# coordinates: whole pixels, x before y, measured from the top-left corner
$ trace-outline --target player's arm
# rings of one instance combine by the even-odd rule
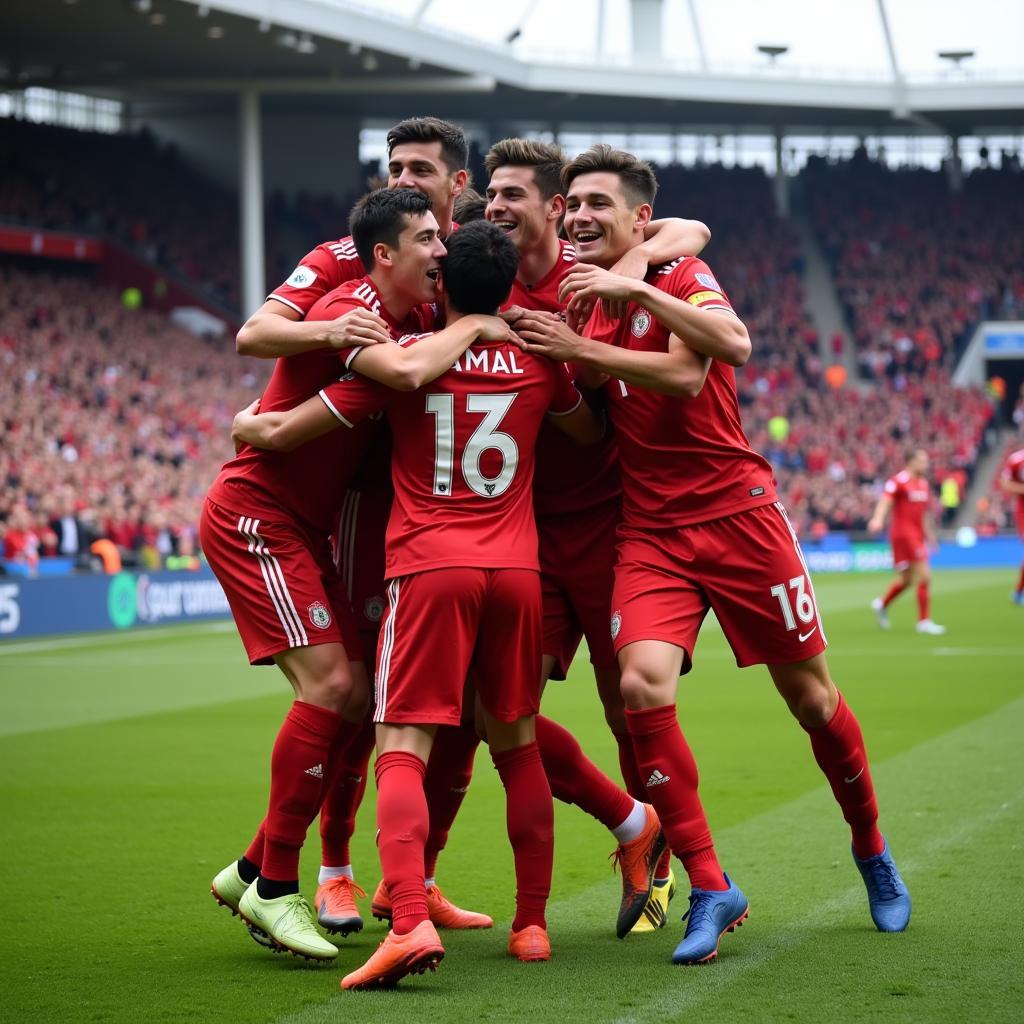
[[[391,345],[360,348],[351,354],[347,365],[361,374],[398,391],[412,391],[435,379],[452,367],[453,363],[477,340],[521,342],[506,322],[498,316],[466,315],[451,325],[413,345]]]
[[[887,493],[883,493],[878,502],[868,523],[868,531],[871,533],[878,533],[883,529],[887,517],[892,507],[893,501],[892,497]]]
[[[342,425],[342,421],[328,407],[320,396],[316,395],[290,410],[261,413],[257,412],[258,400],[235,415],[232,426],[232,439],[235,445],[236,453],[243,442],[257,448],[275,451],[290,451]]]
[[[1017,496],[1024,496],[1024,482],[1019,482],[1013,479],[1011,472],[1007,470],[1000,476],[1000,486],[1006,493]]]
[[[245,323],[236,336],[236,350],[239,354],[261,358],[278,358],[323,348],[342,348],[380,344],[390,340],[387,324],[378,316],[365,308],[352,309],[335,319],[323,321],[306,321],[298,310],[274,298],[269,298]]]
[[[613,272],[626,273],[618,267],[629,257],[635,254],[644,259],[646,266],[640,276],[645,276],[648,267],[668,262],[681,256],[698,256],[711,239],[710,229],[701,221],[676,218],[651,220],[644,229],[644,242],[634,248],[613,268]]]
[[[527,343],[527,349],[558,361],[577,364],[629,384],[659,393],[689,398],[697,397],[702,389],[710,366],[710,358],[697,352],[685,341],[674,334],[670,336],[668,352],[633,351],[580,336],[559,320],[539,314],[528,313],[516,323],[517,332]]]

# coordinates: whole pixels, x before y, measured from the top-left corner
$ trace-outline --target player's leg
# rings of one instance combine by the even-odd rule
[[[440,569],[388,581],[388,605],[379,640],[373,719],[378,726],[377,797],[378,842],[385,885],[391,901],[392,926],[385,941],[363,967],[342,979],[342,988],[360,988],[391,984],[407,973],[433,967],[445,955],[430,916],[424,877],[424,850],[429,830],[429,816],[423,782],[436,727],[458,725],[462,719],[463,682],[468,672],[486,588],[486,572],[473,569]],[[446,608],[445,629],[437,629],[438,607]]]
[[[856,716],[832,681],[825,656],[822,652],[809,660],[782,665],[769,663],[768,668],[776,687],[794,716],[808,734],[815,759],[826,778],[851,830],[853,855],[867,886],[871,913],[876,926],[883,931],[903,931],[909,922],[911,903],[909,893],[899,875],[884,838],[877,827],[878,810],[864,738]]]
[[[930,591],[931,575],[926,546],[922,543],[921,548],[917,553],[919,557],[913,561],[910,568],[913,584],[915,584],[918,609],[917,631],[923,633],[931,635],[943,635],[946,631],[945,627],[933,622],[930,616]]]
[[[872,600],[871,606],[877,617],[880,627],[884,629],[889,629],[891,625],[888,615],[888,607],[894,600],[912,585],[912,565],[908,562],[899,560],[900,547],[898,542],[893,541],[894,566],[897,574],[885,594]]]
[[[487,572],[487,586],[474,655],[474,668],[492,758],[506,792],[507,829],[514,856],[517,887],[515,916],[511,929],[509,952],[522,961],[545,960],[551,956],[544,915],[550,891],[553,856],[553,809],[551,792],[537,743],[535,718],[540,705],[540,672],[542,657],[542,619],[539,574],[528,570],[500,569]]]
[[[354,644],[354,628],[347,608],[333,607],[325,582],[331,570],[324,550],[294,524],[262,521],[230,511],[207,500],[200,523],[204,550],[223,587],[252,664],[276,662],[290,681],[296,697],[275,743],[271,766],[271,797],[266,822],[235,869],[239,912],[257,929],[269,925],[275,945],[318,958],[334,957],[337,950],[318,935],[298,891],[298,853],[316,809],[309,813],[308,801],[318,802],[333,755],[353,731],[368,697],[365,673],[348,661],[343,643]],[[263,868],[262,885],[250,885],[253,867]],[[223,885],[226,869],[217,876],[212,887],[215,897]],[[272,906],[257,906],[263,900],[279,900]]]
[[[423,880],[423,851],[429,825],[423,781],[435,729],[431,726],[380,723],[377,727],[378,756],[375,768],[378,793],[377,800],[378,846],[383,873],[392,894],[393,908],[392,925],[385,940],[362,967],[345,976],[340,984],[343,989],[359,989],[391,986],[406,975],[434,969],[444,955],[444,950],[429,919]]]

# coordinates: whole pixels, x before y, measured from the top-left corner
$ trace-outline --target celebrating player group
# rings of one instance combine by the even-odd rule
[[[342,989],[378,988],[437,965],[446,954],[438,929],[492,928],[490,916],[453,905],[437,886],[438,861],[470,780],[477,745],[485,741],[506,791],[508,836],[515,857],[516,903],[507,952],[524,963],[553,957],[544,913],[552,884],[553,798],[577,805],[610,829],[622,880],[615,934],[659,933],[676,887],[673,856],[688,876],[690,905],[671,962],[698,965],[716,958],[721,938],[748,917],[747,896],[721,866],[698,794],[698,769],[677,718],[676,688],[695,663],[699,626],[713,608],[741,667],[762,663],[801,728],[851,830],[853,859],[866,885],[871,918],[881,931],[902,931],[910,920],[910,897],[877,824],[878,811],[862,730],[828,673],[824,630],[810,575],[766,461],[750,448],[740,423],[733,369],[746,363],[753,345],[716,274],[698,256],[710,235],[699,221],[654,220],[655,173],[633,155],[599,144],[569,161],[556,145],[507,138],[490,149],[483,220],[457,225],[452,214],[468,185],[466,140],[459,127],[430,117],[398,123],[388,134],[388,183],[355,204],[347,236],[312,250],[237,335],[240,353],[277,359],[265,393],[234,419],[235,452],[209,491],[200,527],[203,548],[224,589],[251,663],[278,665],[296,695],[273,746],[268,811],[243,854],[215,876],[211,893],[244,920],[257,942],[324,962],[338,956],[298,889],[299,855],[310,825],[320,815],[321,860],[315,917],[328,934],[348,934],[364,926],[348,847],[374,747],[381,877],[370,906],[391,928],[369,960],[342,978]],[[618,747],[622,783],[601,773],[568,730],[539,713],[545,682],[564,676],[584,636],[604,714]]]

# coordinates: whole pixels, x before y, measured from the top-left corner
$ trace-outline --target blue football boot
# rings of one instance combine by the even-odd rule
[[[900,932],[907,928],[911,914],[911,900],[909,892],[899,873],[886,843],[881,853],[863,860],[854,857],[855,863],[863,878],[867,891],[871,916],[878,930],[884,932]]]
[[[749,914],[748,902],[744,894],[725,874],[725,880],[730,888],[723,891],[693,889],[689,895],[690,906],[683,918],[687,923],[684,936],[672,955],[672,963],[689,965],[707,963],[716,958],[720,939],[723,933],[733,931]]]

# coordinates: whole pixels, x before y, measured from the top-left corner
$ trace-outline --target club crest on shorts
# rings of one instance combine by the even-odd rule
[[[633,315],[631,322],[631,333],[638,338],[642,337],[649,330],[652,320],[650,314],[645,310],[641,309]]]
[[[620,632],[622,624],[622,617],[620,611],[616,610],[611,617],[610,628],[610,632],[612,640],[616,639]]]
[[[364,614],[367,620],[374,622],[379,622],[383,615],[385,606],[384,599],[379,596],[374,596],[366,599],[364,606]]]
[[[322,630],[327,629],[331,623],[331,616],[329,611],[325,605],[321,602],[317,601],[310,605],[307,610],[310,621],[316,627]]]

